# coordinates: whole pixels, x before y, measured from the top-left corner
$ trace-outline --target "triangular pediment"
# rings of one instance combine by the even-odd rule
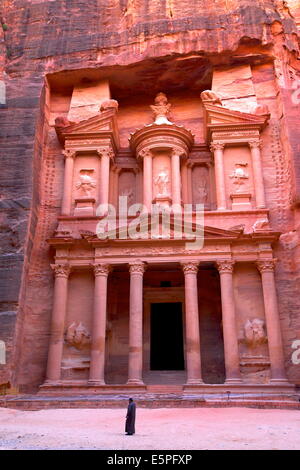
[[[132,220],[125,224],[120,223],[119,227],[112,227],[108,222],[103,228],[103,234],[100,238],[95,235],[82,236],[90,242],[105,241],[105,240],[129,242],[140,241],[159,241],[169,240],[186,241],[200,236],[200,237],[204,236],[204,240],[232,241],[238,239],[242,234],[244,230],[226,230],[208,226],[204,226],[194,223],[189,224],[185,232],[182,224],[171,221],[170,226],[165,226],[160,222],[159,226],[152,227],[150,217],[148,221],[141,222],[141,224],[137,226],[137,232],[136,236],[128,235],[128,229]]]

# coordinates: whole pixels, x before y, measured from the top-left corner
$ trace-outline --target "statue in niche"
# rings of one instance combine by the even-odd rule
[[[79,350],[83,349],[88,346],[91,342],[91,335],[81,322],[77,325],[74,321],[68,328],[66,331],[65,336],[65,342],[70,346],[74,347]]]
[[[154,180],[154,182],[158,189],[158,195],[156,196],[169,196],[168,188],[169,182],[169,177],[167,168],[165,167],[160,171]]]
[[[155,124],[172,124],[168,119],[169,114],[170,116],[170,112],[171,104],[167,102],[169,101],[164,93],[160,92],[161,93],[158,93],[154,101],[155,105],[150,105],[150,107],[153,112],[153,113],[155,120]]]
[[[122,196],[126,196],[127,197],[127,201],[129,207],[130,206],[134,204],[135,198],[134,192],[133,188],[128,187],[123,189],[120,195]]]
[[[94,178],[92,178],[92,174],[94,173],[94,169],[81,169],[79,175],[79,180],[76,184],[77,189],[81,195],[87,197],[91,197],[92,191],[95,189],[96,185]]]
[[[249,175],[246,173],[244,168],[248,166],[248,163],[240,162],[239,162],[235,164],[235,168],[233,172],[229,177],[233,180],[233,184],[237,185],[236,186],[236,192],[240,192],[245,182],[245,180],[249,179]]]
[[[245,343],[251,347],[256,347],[263,344],[267,343],[267,336],[265,330],[265,324],[263,320],[257,318],[253,319],[248,319],[244,326],[244,336],[241,341]]]

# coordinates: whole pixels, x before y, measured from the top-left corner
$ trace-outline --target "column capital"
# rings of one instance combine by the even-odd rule
[[[260,149],[262,145],[262,142],[260,138],[256,138],[258,139],[249,140],[248,143],[250,148],[253,149],[257,148]]]
[[[256,265],[260,273],[269,272],[274,272],[277,259],[273,258],[275,259],[265,260],[260,260],[256,261]]]
[[[70,158],[74,159],[76,155],[76,150],[66,149],[67,150],[63,150],[62,152],[65,158],[65,159]]]
[[[138,274],[143,275],[143,272],[144,274],[146,268],[145,263],[139,260],[138,260],[128,263],[129,269],[130,274]]]
[[[224,150],[225,146],[225,143],[217,142],[211,142],[210,146],[210,150],[214,152],[216,150]]]
[[[103,157],[101,156],[108,157],[111,159],[113,159],[114,155],[114,153],[111,148],[112,147],[100,147],[96,149],[98,156]]]
[[[152,153],[150,149],[145,148],[145,149],[140,150],[138,153],[138,158],[142,158],[141,159],[145,158],[150,157],[152,158]]]
[[[235,261],[233,260],[227,259],[229,260],[217,260],[216,262],[217,268],[220,274],[223,273],[233,273],[233,272]]]
[[[95,277],[101,276],[105,276],[107,277],[112,270],[111,265],[104,263],[101,263],[93,265],[94,273]]]
[[[175,156],[181,157],[181,156],[185,157],[187,156],[185,152],[181,149],[180,148],[172,147],[171,152],[171,157],[177,157]]]
[[[68,278],[70,273],[70,266],[67,264],[51,264],[51,268],[54,270],[55,276],[56,278],[60,277],[61,278]]]
[[[193,260],[191,261],[181,262],[181,266],[183,270],[184,274],[197,274],[199,265],[199,261]]]

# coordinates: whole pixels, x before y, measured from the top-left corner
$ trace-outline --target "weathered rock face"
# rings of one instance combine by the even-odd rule
[[[140,109],[140,96],[147,96],[150,104],[155,93],[165,88],[178,97],[178,103],[182,105],[186,89],[191,111],[195,106],[193,99],[204,89],[224,84],[226,91],[225,99],[232,104],[237,100],[246,107],[250,102],[268,106],[271,111],[270,123],[265,132],[263,160],[265,172],[267,198],[271,213],[272,228],[286,234],[275,248],[278,258],[277,285],[287,368],[291,381],[300,381],[300,367],[291,363],[292,341],[300,338],[300,298],[299,294],[300,262],[300,163],[300,137],[299,114],[300,91],[299,38],[299,8],[297,0],[214,0],[177,1],[135,0],[3,0],[0,9],[0,85],[5,82],[6,100],[0,100],[1,169],[0,181],[1,187],[0,206],[1,210],[0,339],[7,343],[7,366],[0,365],[0,384],[9,382],[23,390],[32,390],[44,381],[52,300],[52,274],[50,269],[51,253],[46,241],[54,232],[60,211],[63,168],[60,145],[54,131],[54,120],[58,115],[68,116],[74,85],[110,77],[112,98],[119,100],[121,127],[121,147],[126,148],[128,132],[136,129],[139,119],[128,124],[126,109]],[[204,138],[198,128],[197,143],[203,143]],[[294,242],[289,243],[291,232]]]

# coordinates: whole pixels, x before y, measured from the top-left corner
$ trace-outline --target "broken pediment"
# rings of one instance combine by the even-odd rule
[[[253,111],[253,113],[247,113],[227,108],[222,105],[220,99],[219,102],[215,93],[210,96],[207,90],[201,94],[202,101],[204,106],[205,114],[204,124],[207,138],[210,140],[212,133],[218,131],[238,131],[239,129],[244,131],[251,130],[256,130],[260,132],[265,128],[270,117],[269,111],[267,107],[258,105]]]
[[[117,105],[114,106],[102,108],[98,114],[90,118],[75,123],[69,121],[65,118],[58,117],[55,121],[55,128],[58,138],[62,145],[65,145],[67,141],[70,142],[80,139],[95,139],[97,140],[102,137],[105,138],[110,137],[114,148],[119,148],[119,137],[117,119]]]

